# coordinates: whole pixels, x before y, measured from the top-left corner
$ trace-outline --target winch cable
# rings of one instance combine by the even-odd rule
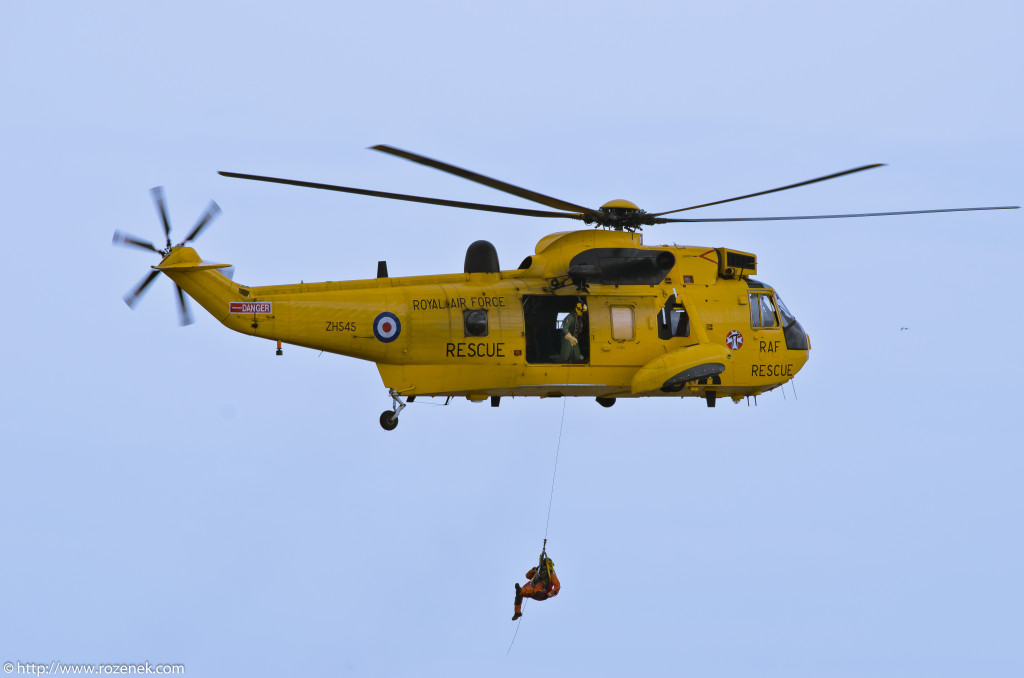
[[[556,447],[556,451],[554,465],[551,488],[549,496],[549,504],[544,535],[545,544],[548,536],[555,484],[557,474],[558,462],[562,437],[564,426],[565,413],[567,396],[563,396],[563,406],[559,431]]]
[[[558,463],[560,450],[564,427],[565,414],[568,397],[567,393],[563,393],[562,398],[563,405],[561,416],[558,436],[557,440],[555,457],[547,516],[545,527],[544,538],[545,550],[549,530],[551,511],[555,486],[555,482],[557,475]],[[566,377],[565,390],[568,391],[571,380],[571,370],[568,366],[566,369]],[[584,303],[581,296],[577,294],[577,304]],[[580,333],[582,328],[578,328],[575,332]]]
[[[544,544],[542,548],[542,553],[546,554],[546,544],[548,535],[555,484],[557,474],[558,462],[564,425],[566,405],[568,397],[563,394],[562,399],[563,405],[558,436],[556,446],[556,450],[549,501],[544,536]],[[523,618],[521,616],[517,622],[515,633],[505,654],[508,655],[518,634],[519,628]],[[524,598],[521,604],[525,605],[526,599]],[[569,382],[567,373],[567,377],[566,388]]]

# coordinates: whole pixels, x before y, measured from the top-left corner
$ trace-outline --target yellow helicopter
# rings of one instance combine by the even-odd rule
[[[806,216],[693,219],[665,216],[809,185],[881,166],[872,164],[773,189],[658,213],[648,213],[626,200],[612,200],[596,210],[553,198],[404,150],[380,144],[373,149],[455,175],[551,208],[540,210],[471,203],[222,171],[224,176],[452,207],[546,218],[569,218],[595,227],[545,236],[515,270],[501,270],[494,245],[480,239],[468,246],[463,273],[390,278],[383,260],[374,279],[252,287],[235,283],[220,270],[229,266],[204,262],[189,245],[221,210],[212,202],[183,241],[174,246],[162,188],[151,189],[166,237],[165,248],[116,230],[113,243],[152,251],[162,256],[159,264],[123,298],[131,308],[161,272],[176,284],[182,325],[191,322],[184,294],[189,295],[229,329],[276,341],[278,356],[283,342],[375,362],[394,403],[380,415],[380,426],[393,431],[403,408],[417,397],[461,397],[498,406],[501,397],[593,397],[605,408],[624,397],[700,397],[712,408],[720,397],[737,401],[775,389],[792,379],[808,360],[811,340],[772,286],[756,280],[756,255],[722,247],[643,245],[642,226],[671,223],[842,218],[1017,208],[988,207]]]

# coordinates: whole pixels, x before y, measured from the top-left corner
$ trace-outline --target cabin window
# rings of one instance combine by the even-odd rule
[[[755,293],[751,292],[749,295],[749,302],[752,328],[771,328],[778,327],[778,323],[774,304],[769,294],[765,293]]]
[[[678,337],[688,337],[690,333],[690,324],[687,312],[681,301],[674,294],[668,298],[664,307],[659,311],[657,320],[659,338],[666,340]]]
[[[634,339],[635,335],[634,320],[634,312],[633,307],[629,306],[610,306],[611,318],[611,336],[614,341],[626,341]]]
[[[483,337],[488,335],[488,321],[487,310],[464,310],[464,331],[466,337]]]

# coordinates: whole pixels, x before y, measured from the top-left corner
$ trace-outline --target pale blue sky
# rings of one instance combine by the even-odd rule
[[[194,305],[196,325],[177,327],[171,285],[161,279],[132,313],[120,299],[156,259],[109,245],[114,228],[156,240],[160,229],[147,189],[163,184],[179,236],[213,198],[225,212],[195,244],[203,257],[236,265],[236,279],[249,285],[372,277],[381,258],[395,275],[457,272],[473,239],[495,242],[503,267],[514,267],[554,225],[548,222],[224,179],[216,170],[247,172],[455,199],[530,206],[486,188],[365,149],[386,142],[583,205],[624,197],[653,212],[742,194],[878,161],[890,166],[828,183],[707,210],[705,216],[749,216],[1021,204],[1024,199],[1020,29],[1024,13],[1016,2],[701,2],[339,3],[185,2],[7,3],[0,13],[0,188],[4,228],[0,490],[0,661],[183,663],[190,675],[424,675],[965,676],[1024,674],[1020,406],[1020,211],[818,222],[682,225],[647,229],[646,242],[730,247],[758,253],[761,279],[776,286],[813,339],[812,357],[794,387],[759,398],[758,407],[665,399],[622,402],[606,411],[587,399],[568,400],[548,542],[565,589],[555,601],[529,604],[511,654],[513,584],[536,559],[544,530],[562,401],[519,399],[488,405],[409,406],[397,431],[384,433],[375,419],[390,403],[374,365],[294,347],[275,358],[273,344],[229,332]]]

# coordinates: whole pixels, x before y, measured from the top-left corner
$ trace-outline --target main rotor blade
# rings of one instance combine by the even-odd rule
[[[371,149],[406,159],[413,162],[437,169],[492,188],[556,209],[593,215],[600,214],[597,210],[581,206],[519,187],[461,168],[400,149],[385,145],[374,145]]]
[[[659,217],[668,214],[721,204],[782,191],[819,182],[832,179],[866,170],[884,166],[884,164],[872,164],[801,182],[777,188],[732,198],[678,209],[654,214],[650,216]]]
[[[165,232],[167,247],[171,247],[170,233],[171,227],[165,201],[163,187],[158,186],[151,189],[151,194],[158,211]]]
[[[528,216],[569,218],[582,220],[585,215],[572,213],[544,211],[464,202],[369,190],[318,183],[220,171],[220,175],[227,177],[260,181],[350,193],[376,197],[408,201],[452,207]]]
[[[176,284],[175,286],[178,299],[179,320],[180,326],[186,326],[192,324],[193,321],[187,304],[183,290]]]
[[[133,309],[135,305],[148,287],[156,278],[161,271],[153,270],[130,292],[124,295],[123,299],[128,307]]]
[[[762,217],[732,218],[707,218],[703,219],[671,218],[654,218],[653,223],[664,223],[685,222],[689,223],[704,222],[733,222],[756,221],[787,220],[804,220],[887,216],[952,212],[1018,209],[1020,206],[998,206],[992,207],[957,208],[891,212],[844,214],[797,216]]]
[[[183,245],[191,241],[214,219],[221,213],[221,209],[215,201],[211,201],[207,208],[191,231],[181,243]]]
[[[149,250],[157,253],[161,252],[151,242],[143,240],[115,229],[113,236],[112,245],[131,246]]]

